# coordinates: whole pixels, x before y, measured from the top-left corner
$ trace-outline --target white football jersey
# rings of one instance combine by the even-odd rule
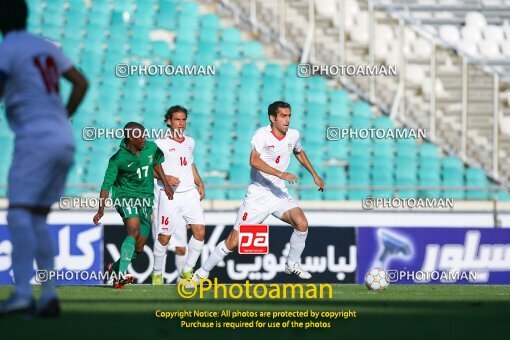
[[[0,73],[6,78],[4,95],[8,122],[16,137],[17,141],[28,138],[49,138],[58,142],[74,145],[71,127],[67,113],[59,94],[59,79],[61,75],[72,67],[72,63],[60,50],[54,43],[21,30],[8,33],[0,45]]]
[[[173,192],[184,192],[196,188],[192,168],[195,143],[194,139],[188,136],[185,136],[183,141],[179,142],[173,139],[168,138],[158,139],[155,141],[159,148],[163,151],[165,159],[162,165],[165,174],[179,178],[180,184],[177,186],[172,186]],[[156,179],[157,186],[163,187],[162,182]]]
[[[262,160],[272,167],[280,171],[285,172],[290,164],[291,155],[295,152],[301,152],[303,149],[301,144],[299,131],[294,129],[289,129],[284,137],[279,140],[273,133],[270,125],[257,129],[251,141],[252,148],[259,152]],[[251,178],[252,184],[264,187],[271,190],[286,189],[285,185],[285,181],[277,177],[260,171],[252,167],[251,170]]]

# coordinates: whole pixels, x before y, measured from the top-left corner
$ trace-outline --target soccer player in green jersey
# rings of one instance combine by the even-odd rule
[[[110,188],[112,191],[112,196],[117,212],[121,215],[127,231],[127,235],[121,246],[120,257],[116,262],[108,266],[108,272],[123,273],[114,280],[114,288],[121,288],[126,284],[132,283],[134,278],[125,274],[130,263],[142,252],[151,228],[151,217],[154,194],[154,172],[162,179],[165,192],[169,199],[173,199],[173,192],[167,181],[161,165],[164,160],[164,154],[155,143],[144,138],[145,129],[140,123],[130,122],[124,128],[124,139],[120,145],[120,149],[110,158],[100,193],[100,202],[98,213],[94,216],[93,221],[97,225],[104,214],[105,202],[109,195]]]

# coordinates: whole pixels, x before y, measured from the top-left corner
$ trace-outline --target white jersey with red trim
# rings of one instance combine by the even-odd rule
[[[285,172],[290,164],[291,155],[295,152],[301,152],[303,148],[300,142],[300,134],[298,130],[293,129],[289,129],[286,134],[281,138],[277,138],[273,133],[270,125],[257,129],[251,141],[252,150],[254,149],[259,152],[262,160],[270,166],[280,171]],[[284,180],[272,175],[260,171],[252,167],[251,170],[251,180],[252,184],[258,186],[274,191],[287,191]]]
[[[16,137],[16,141],[31,139],[50,139],[56,141],[60,144],[68,144],[74,146],[74,140],[72,136],[72,131],[68,116],[59,94],[59,77],[72,67],[72,63],[54,43],[21,30],[9,32],[0,45],[0,75],[5,83],[5,98],[7,118],[10,126]]]
[[[197,188],[196,187],[192,169],[192,165],[194,161],[194,151],[195,143],[194,139],[186,135],[182,141],[177,141],[170,138],[158,139],[155,142],[163,152],[165,158],[162,166],[165,174],[168,175],[179,178],[180,184],[177,186],[172,186],[173,192],[182,192]],[[161,187],[163,187],[161,180],[155,180],[156,184]]]

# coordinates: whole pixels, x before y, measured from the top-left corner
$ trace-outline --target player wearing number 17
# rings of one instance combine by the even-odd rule
[[[309,171],[320,191],[324,190],[324,182],[317,174],[312,166],[301,145],[299,131],[290,128],[291,106],[287,103],[278,101],[269,105],[268,110],[270,125],[257,130],[251,142],[252,151],[250,156],[251,174],[251,184],[248,188],[244,201],[240,209],[233,229],[227,239],[219,243],[201,268],[194,275],[195,282],[208,277],[210,271],[227,255],[237,247],[239,240],[239,225],[244,224],[260,224],[271,214],[277,218],[291,225],[294,229],[290,239],[290,249],[285,268],[286,273],[304,279],[311,279],[311,274],[304,270],[300,264],[300,258],[305,246],[308,230],[308,222],[302,210],[290,196],[284,182],[295,183],[298,177],[286,171],[293,153],[300,163]]]
[[[170,200],[173,196],[173,192],[165,177],[161,164],[164,160],[164,154],[154,142],[145,140],[144,136],[145,129],[140,123],[130,122],[124,128],[124,139],[120,145],[120,149],[110,158],[100,193],[100,205],[97,213],[92,220],[97,225],[104,213],[104,204],[109,195],[110,188],[112,191],[112,198],[115,202],[117,211],[122,217],[128,234],[121,245],[120,257],[115,263],[108,265],[108,272],[123,273],[124,277],[118,275],[114,283],[114,288],[121,288],[126,284],[133,282],[133,277],[125,274],[130,263],[142,252],[150,231],[152,207],[154,196],[154,172],[162,177],[162,181],[165,193]]]

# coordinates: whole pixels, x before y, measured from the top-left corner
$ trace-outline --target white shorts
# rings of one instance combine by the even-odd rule
[[[181,219],[181,223],[179,223],[179,225],[176,229],[174,233],[171,237],[169,243],[167,247],[168,250],[173,251],[178,247],[187,247],[187,226],[184,220],[185,219]]]
[[[159,234],[168,235],[173,235],[180,226],[188,224],[196,224],[205,225],[204,213],[200,203],[200,195],[196,189],[189,190],[184,192],[176,192],[173,196],[173,200],[168,200],[164,191],[159,187],[155,187],[155,211],[156,209],[154,224],[157,231],[156,236]]]
[[[49,207],[63,196],[64,192],[67,175],[73,163],[74,147],[69,145],[63,144],[42,145],[42,150],[38,145],[17,143],[8,177],[8,199],[10,205],[25,205],[35,207]]]
[[[271,214],[276,218],[281,219],[284,213],[299,206],[286,191],[281,191],[277,193],[260,187],[255,185],[250,185],[247,190],[243,203],[238,213],[234,227],[235,230],[239,230],[239,225],[244,224],[260,224]]]
[[[187,226],[185,221],[182,217],[181,221],[177,221],[178,225],[167,246],[167,249],[171,251],[175,251],[176,247],[187,247]],[[156,238],[157,240],[159,224],[155,222],[158,216],[157,208],[157,204],[155,201],[155,209],[153,209],[152,232],[153,238],[155,242]]]

